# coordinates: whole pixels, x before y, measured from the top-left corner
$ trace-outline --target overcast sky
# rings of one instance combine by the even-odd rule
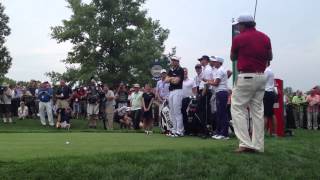
[[[272,68],[277,78],[283,79],[286,86],[290,86],[296,89],[308,90],[315,85],[320,83],[320,63],[319,59],[320,41],[320,16],[318,12],[320,5],[320,0],[259,0],[257,15],[257,28],[270,36],[274,53],[274,60]],[[197,62],[197,58],[205,54],[224,57],[226,61],[225,66],[231,69],[231,63],[229,57],[231,42],[231,19],[243,13],[253,13],[255,0],[148,0],[144,8],[148,9],[149,16],[160,21],[163,27],[170,29],[170,35],[166,43],[167,51],[176,45],[177,49],[177,55],[183,58],[182,65],[190,69],[191,76],[195,75],[193,68]],[[65,65],[59,61],[65,58],[71,46],[70,44],[58,44],[50,38],[50,26],[61,25],[61,21],[70,17],[70,11],[65,0],[0,0],[6,8],[5,12],[9,15],[12,33],[8,39],[7,44],[13,58],[13,65],[8,76],[16,80],[26,80],[35,79],[46,80],[44,73],[52,70],[60,72],[65,71]]]

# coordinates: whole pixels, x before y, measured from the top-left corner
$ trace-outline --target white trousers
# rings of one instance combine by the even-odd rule
[[[264,150],[264,112],[263,99],[265,90],[266,78],[263,74],[246,73],[238,75],[238,79],[232,92],[231,106],[231,110],[233,122],[235,133],[238,138],[240,142],[239,146],[254,149],[263,152]],[[252,137],[250,137],[248,129],[249,129],[247,116],[248,112],[247,110],[248,106],[250,110],[250,114],[252,121]]]
[[[47,113],[49,125],[52,126],[54,126],[53,116],[52,112],[53,108],[52,110],[52,105],[50,101],[48,102],[39,102],[39,108],[40,120],[42,125],[46,125],[46,122],[45,117],[46,113]]]
[[[181,110],[182,106],[182,101],[183,97],[181,88],[176,90],[170,91],[169,100],[170,117],[172,121],[173,125],[173,127],[171,130],[172,134],[173,133],[183,134],[184,132],[183,118]]]

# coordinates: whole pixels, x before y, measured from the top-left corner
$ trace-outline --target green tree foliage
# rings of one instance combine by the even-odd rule
[[[98,76],[100,80],[110,83],[116,83],[122,81],[130,83],[138,82],[143,83],[152,81],[150,71],[151,63],[156,59],[160,59],[164,50],[164,41],[168,38],[169,30],[162,28],[159,23],[146,16],[147,11],[141,9],[146,0],[93,0],[89,3],[84,3],[80,0],[68,0],[69,6],[73,13],[69,20],[63,20],[63,26],[52,27],[52,37],[59,42],[70,42],[74,45],[64,62],[67,64],[76,64],[81,66],[78,68],[73,68],[70,72],[77,75],[71,75],[81,81],[85,81],[94,76]]]
[[[4,77],[4,76],[8,71],[11,66],[12,62],[12,59],[6,46],[5,47],[6,37],[9,36],[11,31],[7,24],[9,23],[9,18],[4,12],[5,8],[0,2],[0,77]]]

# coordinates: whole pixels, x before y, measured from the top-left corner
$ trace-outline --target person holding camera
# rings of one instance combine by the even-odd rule
[[[170,115],[172,119],[173,125],[170,136],[173,137],[179,137],[184,136],[184,130],[183,119],[181,110],[182,106],[183,93],[182,88],[183,88],[184,72],[183,68],[179,65],[180,59],[181,58],[173,56],[175,57],[171,57],[171,67],[166,78],[166,82],[170,82],[169,91],[170,91],[169,96],[169,101]]]
[[[3,83],[1,88],[0,97],[0,108],[1,112],[0,112],[2,116],[3,120],[4,123],[10,122],[8,123],[13,123],[11,115],[11,104],[13,92],[12,91],[7,83]]]
[[[129,94],[127,90],[126,85],[122,82],[121,82],[118,89],[117,88],[116,96],[117,108],[125,107],[129,106],[128,105],[129,99],[128,101]]]
[[[89,121],[89,128],[96,128],[97,126],[97,121],[99,113],[99,90],[97,86],[96,85],[96,81],[93,79],[92,78],[90,86],[88,87],[87,96],[87,114]]]

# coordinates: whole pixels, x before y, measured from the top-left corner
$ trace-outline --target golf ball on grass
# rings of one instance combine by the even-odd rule
[[[65,142],[66,146],[67,145],[71,143],[68,141]]]

